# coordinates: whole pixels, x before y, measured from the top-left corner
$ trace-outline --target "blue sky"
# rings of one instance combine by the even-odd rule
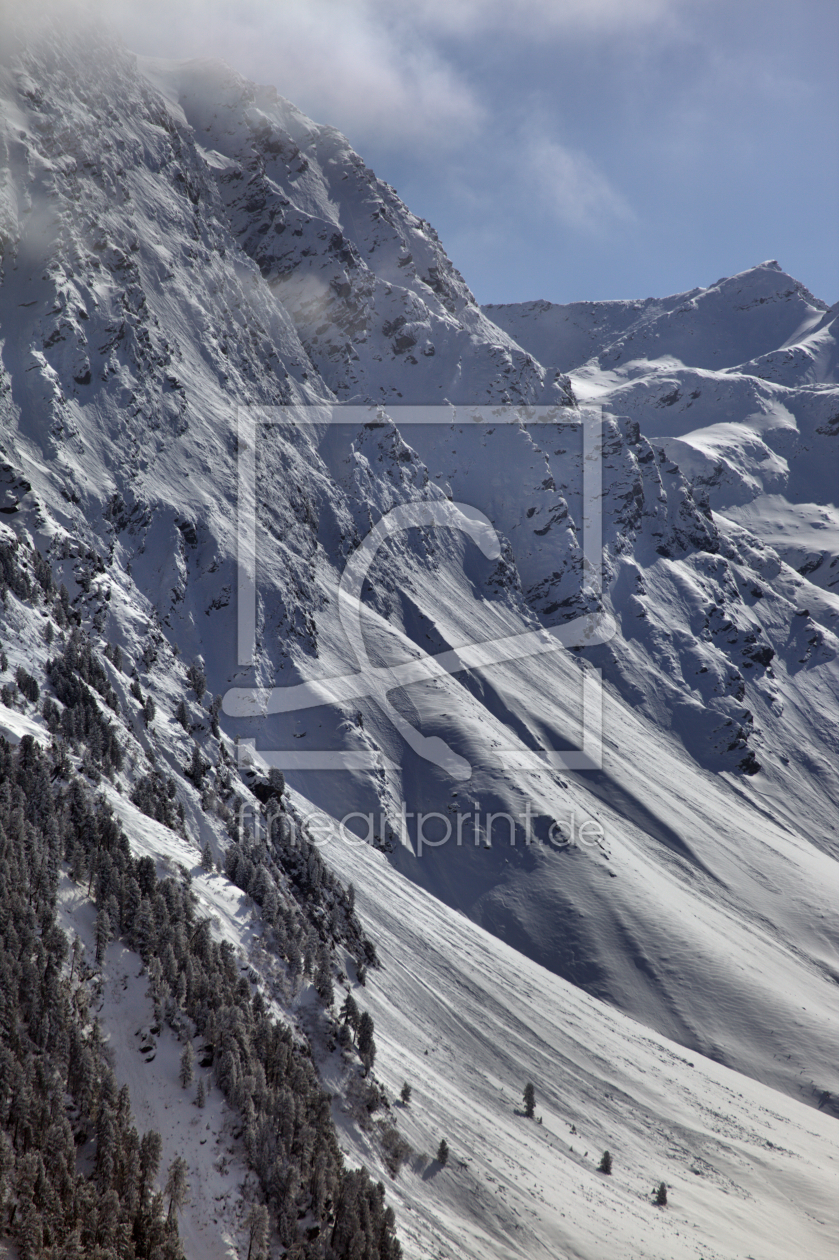
[[[218,55],[249,76],[274,85],[314,118],[338,126],[380,176],[395,186],[410,207],[435,225],[447,250],[480,301],[555,300],[644,297],[688,290],[772,257],[829,303],[839,299],[839,3],[832,0],[444,0],[177,0],[103,0],[103,8],[135,50],[170,57]]]

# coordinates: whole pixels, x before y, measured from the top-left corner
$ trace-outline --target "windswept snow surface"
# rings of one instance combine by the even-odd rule
[[[407,1080],[414,1090],[408,1107],[397,1106],[400,1129],[425,1160],[413,1160],[390,1187],[408,1256],[554,1259],[721,1260],[760,1256],[763,1260],[826,1259],[836,1251],[839,1171],[834,1120],[671,1043],[559,979],[395,874],[381,857],[330,832],[322,850],[331,866],[359,889],[359,904],[375,935],[384,966],[360,994],[376,1022],[377,1072],[394,1098]],[[363,1136],[348,1119],[343,1127],[353,1153],[370,1158]],[[536,1122],[522,1115],[522,1092],[527,1081],[536,1087]],[[663,1180],[668,1187],[668,1207],[654,1207],[652,1191]],[[605,1148],[614,1156],[610,1177],[595,1171]],[[444,1169],[433,1158],[442,1137],[452,1152]]]

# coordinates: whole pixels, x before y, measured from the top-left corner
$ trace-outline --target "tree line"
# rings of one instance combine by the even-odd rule
[[[345,1169],[331,1116],[331,1103],[319,1080],[308,1044],[270,1014],[227,942],[214,941],[208,920],[199,918],[189,876],[158,878],[153,859],[133,856],[128,839],[104,797],[93,792],[100,771],[112,778],[121,768],[119,701],[64,589],[56,592],[48,563],[24,544],[0,546],[0,599],[44,600],[64,634],[64,647],[49,660],[42,714],[54,741],[49,751],[27,736],[17,749],[0,739],[0,982],[3,1022],[0,1074],[0,1220],[15,1239],[22,1260],[74,1260],[82,1255],[100,1260],[181,1260],[176,1224],[188,1167],[182,1159],[168,1169],[165,1194],[158,1191],[160,1135],[135,1133],[126,1088],[120,1089],[104,1054],[101,1031],[86,1011],[85,962],[56,924],[56,892],[63,869],[96,903],[95,954],[101,963],[111,940],[119,939],[143,958],[155,1011],[185,1043],[182,1081],[191,1074],[196,1043],[200,1062],[241,1117],[243,1145],[279,1239],[291,1260],[396,1260],[401,1255],[392,1210],[365,1171]],[[332,1003],[332,958],[338,940],[358,957],[359,972],[378,963],[354,911],[352,891],[343,889],[289,811],[276,820],[266,845],[233,825],[225,859],[228,876],[251,895],[288,964],[311,972],[324,1005]],[[134,803],[166,825],[185,828],[175,781],[154,768],[133,783]],[[262,1250],[268,1234],[257,1211],[250,1236],[251,1260]],[[116,669],[124,664],[117,648],[105,650]],[[155,714],[140,693],[147,726]],[[93,1163],[91,1172],[78,1157],[80,1147]],[[202,682],[194,670],[189,679],[197,693]],[[69,753],[81,756],[82,778]]]

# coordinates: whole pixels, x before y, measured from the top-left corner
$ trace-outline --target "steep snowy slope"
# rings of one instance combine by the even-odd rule
[[[282,766],[301,795],[336,819],[358,810],[350,827],[386,842],[393,868],[530,959],[672,1038],[813,1106],[839,1088],[835,1059],[839,954],[835,916],[839,600],[831,591],[837,398],[832,376],[833,313],[772,265],[663,302],[579,304],[559,338],[560,307],[478,308],[434,235],[331,129],[314,125],[284,100],[213,63],[141,63],[94,32],[6,40],[3,61],[1,503],[8,526],[38,543],[90,627],[141,663],[140,682],[171,716],[183,684],[177,657],[202,660],[211,694],[230,694],[221,726]],[[486,515],[495,546],[482,549],[456,518],[436,525],[422,515],[379,547],[361,590],[363,649],[377,668],[460,649],[462,662],[438,676],[296,709],[285,688],[358,671],[362,662],[341,618],[339,592],[346,563],[382,519],[406,505],[445,514],[452,500]],[[254,665],[239,663],[236,520],[240,456],[252,422],[258,546]],[[584,644],[505,662],[468,657],[468,646],[563,627],[602,612],[602,632]],[[602,767],[570,770],[549,755],[581,748],[584,685],[598,668],[605,678]],[[383,402],[343,425],[290,423],[280,405]],[[596,581],[582,475],[595,461],[601,475],[602,585]],[[457,403],[446,424],[420,424],[407,405]],[[596,405],[596,432],[587,461],[575,397]],[[464,780],[423,754],[436,739],[471,772]],[[256,688],[255,716],[242,716],[236,691]],[[503,407],[539,403],[555,408],[540,418]],[[299,757],[326,753],[320,769],[301,769]],[[410,889],[403,894],[423,917],[429,903]],[[204,837],[201,808],[194,801],[189,823]],[[417,812],[431,816],[420,850]]]
[[[310,844],[281,782],[246,786],[196,675],[170,658],[140,692],[137,661],[89,632],[36,549],[0,524],[0,594],[4,607],[0,705],[3,823],[3,967],[7,982],[2,1034],[4,1190],[3,1253],[47,1259],[57,1244],[64,1254],[102,1254],[114,1236],[128,1260],[155,1253],[167,1259],[269,1255],[250,1225],[262,1210],[271,1253],[293,1247],[305,1260],[348,1260],[360,1249],[373,1260],[399,1260],[381,1189],[342,1162],[327,1095],[312,1060],[310,1036],[335,1044],[341,1030],[332,1012],[333,983],[378,967],[375,949],[358,922],[352,900]],[[165,1226],[161,1190],[180,1159],[189,1191]],[[274,813],[273,844],[254,843],[250,827],[267,792]],[[350,1044],[342,1054],[346,1079],[335,1097],[347,1095],[362,1066]],[[26,994],[9,985],[9,949],[19,951]],[[54,968],[48,985],[33,983],[29,956]],[[35,873],[22,879],[16,853],[25,839]],[[62,1045],[53,1032],[69,1008],[76,1014]],[[64,559],[72,566],[77,544],[63,533]],[[27,1066],[34,1064],[29,1041],[34,1041],[35,1087],[23,1088]],[[148,1136],[160,1144],[150,1170],[145,1157]],[[35,885],[52,891],[50,906],[34,901]],[[122,1123],[118,1153],[113,1151],[116,1101]],[[57,1090],[61,1127],[45,1105]],[[104,1087],[97,1091],[96,1057],[103,1059]],[[35,938],[21,933],[28,908]],[[43,862],[44,831],[52,854]]]
[[[380,943],[384,966],[368,993],[381,1047],[376,1068],[393,1097],[406,1079],[413,1086],[410,1105],[399,1110],[401,1130],[424,1159],[411,1161],[393,1188],[406,1254],[456,1259],[466,1254],[530,1260],[559,1256],[721,1260],[736,1256],[828,1258],[836,1241],[835,1122],[650,1033],[557,979],[396,876],[379,856],[331,837],[323,848],[328,861],[360,887],[362,911]],[[528,1080],[535,1085],[537,1122],[524,1119],[521,1094]],[[364,1133],[347,1121],[345,1134],[361,1157],[370,1154]],[[668,1186],[668,1207],[654,1207],[652,1190],[662,1179]],[[443,1136],[452,1150],[445,1169],[432,1158]],[[605,1148],[614,1156],[611,1178],[595,1171]]]
[[[407,1078],[412,1087],[411,1102],[369,1115],[357,1105],[358,1063],[331,1048],[308,986],[290,989],[254,903],[218,873],[201,869],[195,842],[146,817],[125,799],[122,775],[101,785],[128,832],[135,856],[152,859],[159,872],[189,877],[198,917],[210,916],[214,936],[228,943],[244,975],[262,979],[268,1005],[310,1029],[346,1156],[386,1179],[407,1256],[591,1257],[630,1254],[649,1258],[763,1256],[829,1255],[838,1170],[831,1135],[836,1121],[668,1042],[567,985],[401,878],[379,853],[343,840],[336,825],[299,796],[289,803],[295,817],[313,817],[328,866],[357,883],[363,919],[374,933],[383,964],[355,994],[376,1021],[377,1077],[392,1101]],[[203,1063],[195,1071],[210,1093],[201,1110],[178,1081],[183,1043],[155,1014],[150,975],[133,951],[120,942],[109,945],[94,972],[96,1008],[119,1081],[127,1084],[137,1121],[162,1133],[165,1167],[176,1154],[186,1155],[191,1191],[179,1223],[187,1256],[243,1257],[248,1247],[247,1209],[256,1189],[236,1109],[224,1101]],[[63,921],[94,962],[96,917],[82,885],[65,877],[60,894]],[[16,655],[20,639],[33,643],[40,614],[8,594],[7,646]],[[149,737],[161,761],[177,773],[179,732],[162,705]],[[15,707],[0,710],[0,721],[14,742],[29,733],[46,747],[51,739],[42,719]],[[403,1167],[390,1181],[382,1135],[397,1132],[403,1143]],[[521,1093],[527,1080],[536,1082],[536,1120],[522,1116]],[[182,779],[177,792],[190,806],[190,834],[201,818]],[[443,1136],[452,1150],[445,1169],[432,1156]],[[610,1178],[596,1170],[604,1148],[614,1157]],[[662,1180],[667,1188],[667,1208],[655,1206],[652,1193]],[[204,833],[213,836],[212,818],[204,817]]]

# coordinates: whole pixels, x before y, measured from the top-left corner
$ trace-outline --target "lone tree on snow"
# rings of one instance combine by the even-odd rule
[[[602,1155],[600,1163],[598,1167],[598,1171],[611,1176],[612,1170],[612,1158],[610,1153],[607,1149]]]
[[[530,1119],[534,1118],[535,1104],[535,1091],[532,1083],[527,1083],[524,1089],[523,1097],[525,1112],[525,1116]]]
[[[410,1084],[408,1082],[404,1082],[401,1091],[401,1101],[405,1107],[409,1104],[412,1092]]]
[[[449,1149],[445,1139],[441,1139],[438,1149],[436,1158],[441,1167],[445,1167],[448,1161],[449,1155]]]
[[[667,1206],[667,1189],[666,1184],[662,1181],[655,1192],[655,1201],[657,1206]]]

